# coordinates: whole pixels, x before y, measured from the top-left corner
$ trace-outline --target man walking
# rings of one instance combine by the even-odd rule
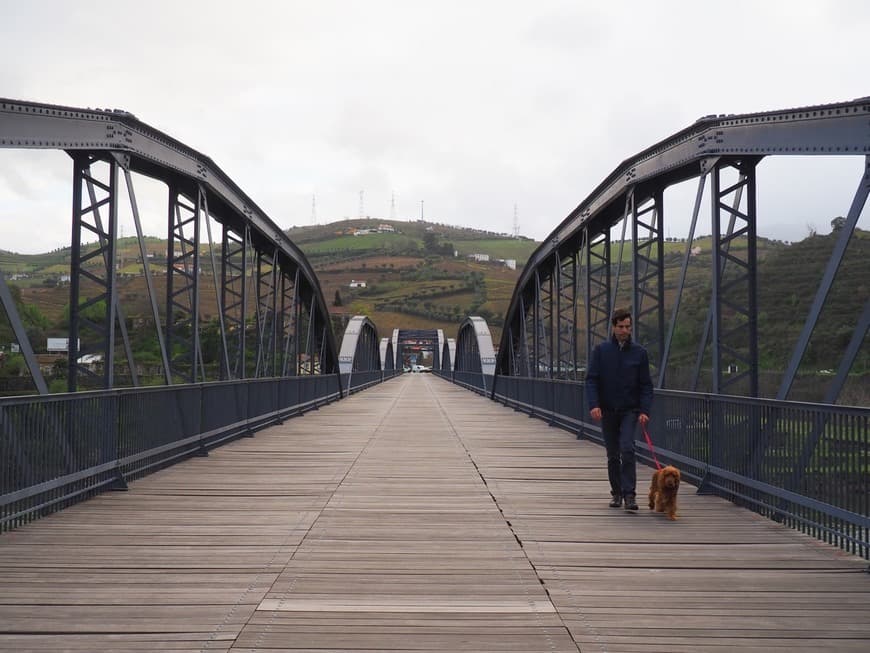
[[[653,386],[650,376],[648,355],[645,349],[631,340],[632,318],[630,310],[619,309],[612,316],[612,338],[594,347],[587,369],[586,384],[588,403],[592,420],[601,421],[606,451],[612,499],[609,505],[617,508],[624,504],[626,510],[638,510],[636,499],[636,466],[634,444],[637,423],[644,425],[648,422],[653,396]]]

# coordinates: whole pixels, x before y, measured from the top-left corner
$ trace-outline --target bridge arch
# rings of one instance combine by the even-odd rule
[[[344,333],[339,354],[339,362],[341,374],[349,374],[353,372],[382,370],[380,347],[380,342],[375,324],[366,316],[358,315],[350,319]]]
[[[586,399],[585,368],[592,346],[610,336],[610,317],[615,306],[632,309],[636,339],[649,349],[657,389],[649,430],[656,445],[640,437],[635,449],[645,462],[678,465],[685,481],[811,534],[825,531],[821,538],[867,556],[867,507],[855,499],[867,493],[841,492],[843,479],[855,487],[866,485],[866,474],[839,463],[837,452],[868,441],[868,407],[838,405],[840,390],[870,330],[870,298],[861,295],[847,318],[852,334],[833,375],[827,377],[824,404],[788,400],[789,391],[870,193],[870,97],[856,101],[752,114],[708,116],[623,162],[558,226],[528,260],[517,283],[503,326],[491,398],[603,444],[600,424],[591,420]],[[758,174],[759,164],[768,157],[854,157],[856,174],[838,204],[850,207],[831,233],[832,250],[774,399],[769,389],[759,394],[758,187],[767,180]],[[668,387],[669,358],[701,208],[706,202],[712,227],[709,267],[710,302],[701,312],[690,387]],[[694,192],[694,206],[678,279],[664,277],[665,192],[684,181]],[[838,432],[835,423],[847,420],[851,427]],[[699,372],[703,363],[709,376],[701,382]],[[675,300],[666,308],[666,290]],[[799,442],[795,448],[783,447],[782,442]]]
[[[455,341],[445,345],[445,353],[452,348],[452,367],[442,367],[440,374],[456,383],[485,394],[492,392],[496,358],[489,328],[484,318],[477,316],[469,316],[460,324]]]
[[[457,333],[454,371],[461,372],[470,372],[492,376],[495,370],[496,359],[490,331],[485,319],[478,316],[469,316],[461,323]]]
[[[444,341],[444,335],[441,329],[398,328],[393,331],[392,338],[395,356],[395,363],[397,368],[401,366],[413,369],[414,364],[430,370],[439,370],[441,366],[441,352]],[[428,361],[428,366],[423,362]]]
[[[384,366],[381,350],[382,342],[378,335],[376,326],[367,316],[357,315],[350,319],[345,329],[339,354],[339,360],[342,383],[342,387],[351,392],[362,389],[383,380],[385,372],[394,370]],[[392,358],[392,352],[388,350],[387,354]]]
[[[445,372],[452,372],[455,364],[456,340],[453,338],[446,338],[442,348],[440,371]]]
[[[204,381],[338,373],[337,349],[326,304],[313,269],[296,245],[211,159],[124,111],[87,109],[0,99],[0,148],[58,150],[72,157],[73,230],[70,251],[71,260],[68,389],[116,387],[116,369],[130,379],[125,384],[140,385],[115,267],[119,209],[127,209],[133,217],[140,252],[163,383]],[[163,182],[167,200],[167,250],[165,254],[166,293],[159,298],[141,224],[133,174]],[[206,327],[203,306],[206,284],[214,287],[217,347],[204,343]],[[48,392],[29,342],[23,342],[23,354],[40,393]],[[17,333],[21,320],[0,279],[0,298]],[[86,354],[101,358],[103,371],[97,374],[81,361]],[[98,288],[86,297],[82,285],[84,280]],[[85,241],[97,235],[96,250],[87,249]],[[116,349],[123,351],[125,360],[116,360]],[[221,230],[213,240],[212,226]],[[213,360],[203,354],[216,350]]]
[[[383,370],[388,371],[392,371],[396,369],[394,352],[392,339],[385,337],[380,340],[380,352],[382,367]]]
[[[683,130],[624,161],[558,225],[530,257],[519,278],[507,312],[498,352],[497,375],[582,380],[589,353],[596,343],[610,336],[609,316],[617,305],[632,309],[635,338],[648,348],[657,386],[665,389],[682,293],[701,207],[707,203],[712,224],[711,302],[698,348],[690,389],[759,397],[757,258],[757,167],[764,158],[787,156],[849,156],[863,159],[854,196],[841,199],[849,208],[812,306],[781,382],[777,398],[786,398],[846,249],[870,191],[870,135],[865,127],[870,116],[870,101],[864,98],[849,102],[751,114],[704,117]],[[686,181],[695,181],[695,204],[673,305],[666,309],[666,281],[664,276],[665,190]],[[827,397],[834,402],[857,355],[857,345],[845,349]],[[862,342],[870,324],[870,299],[856,309],[852,343]],[[711,360],[710,381],[701,380],[701,360]],[[746,246],[731,247],[738,240]]]

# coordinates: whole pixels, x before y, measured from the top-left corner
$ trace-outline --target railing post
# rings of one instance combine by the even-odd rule
[[[555,424],[556,406],[556,398],[555,393],[556,389],[555,382],[551,375],[546,381],[546,385],[549,391],[550,415],[548,421],[548,425],[551,426]]]
[[[244,437],[254,437],[254,431],[251,425],[251,413],[250,390],[252,382],[249,378],[244,384],[244,397],[245,395],[244,407],[246,427]]]
[[[282,412],[283,409],[281,399],[281,378],[276,378],[273,380],[274,388],[274,410],[276,417],[276,424],[283,424],[284,420]]]
[[[110,446],[115,450],[106,452],[101,461],[118,460],[120,456],[121,446],[122,428],[121,393],[114,393],[113,399],[109,403],[109,414],[106,418],[106,426],[114,431],[114,433],[109,433],[104,442],[110,443]],[[116,464],[114,468],[114,479],[109,489],[119,491],[124,491],[128,490],[128,486],[121,470]]]
[[[198,441],[198,447],[195,456],[206,457],[210,454],[202,439],[203,426],[206,422],[207,401],[206,396],[207,394],[202,384],[198,384],[197,390],[198,396],[197,404],[199,408],[197,419],[198,419],[197,427],[194,432],[200,434]]]
[[[721,446],[720,439],[717,434],[721,434],[721,416],[717,401],[715,401],[714,395],[706,395],[703,400],[706,405],[707,423],[707,428],[706,432],[707,438],[707,459],[704,474],[698,485],[697,494],[712,494],[712,490],[710,487],[710,466],[717,467],[721,464],[718,448]]]

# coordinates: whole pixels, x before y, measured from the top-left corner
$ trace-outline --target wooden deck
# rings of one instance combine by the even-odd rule
[[[603,449],[431,376],[414,374],[399,378],[130,484],[130,491],[108,493],[0,537],[0,651],[477,651],[608,652],[619,651],[870,651],[870,579],[864,562],[711,496],[697,496],[690,485],[681,490],[681,520],[673,523],[643,507],[637,515],[610,508]],[[639,477],[645,486],[650,473],[641,467]]]

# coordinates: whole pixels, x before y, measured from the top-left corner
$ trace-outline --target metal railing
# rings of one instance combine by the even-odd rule
[[[0,533],[110,489],[126,489],[126,482],[193,455],[203,455],[216,446],[330,402],[391,377],[394,372],[367,372],[350,375],[317,375],[84,392],[53,395],[0,398]]]
[[[401,368],[397,370],[387,370],[357,371],[341,374],[341,385],[343,393],[347,395],[360,391],[394,377],[403,373]]]
[[[656,389],[649,431],[659,462],[679,466],[685,479],[697,486],[699,493],[712,493],[866,559],[870,559],[870,408],[841,406]],[[439,376],[590,440],[604,444],[599,425],[589,421],[584,384],[574,381],[443,372]],[[654,460],[646,442],[640,435],[636,444],[638,457],[651,465]]]

